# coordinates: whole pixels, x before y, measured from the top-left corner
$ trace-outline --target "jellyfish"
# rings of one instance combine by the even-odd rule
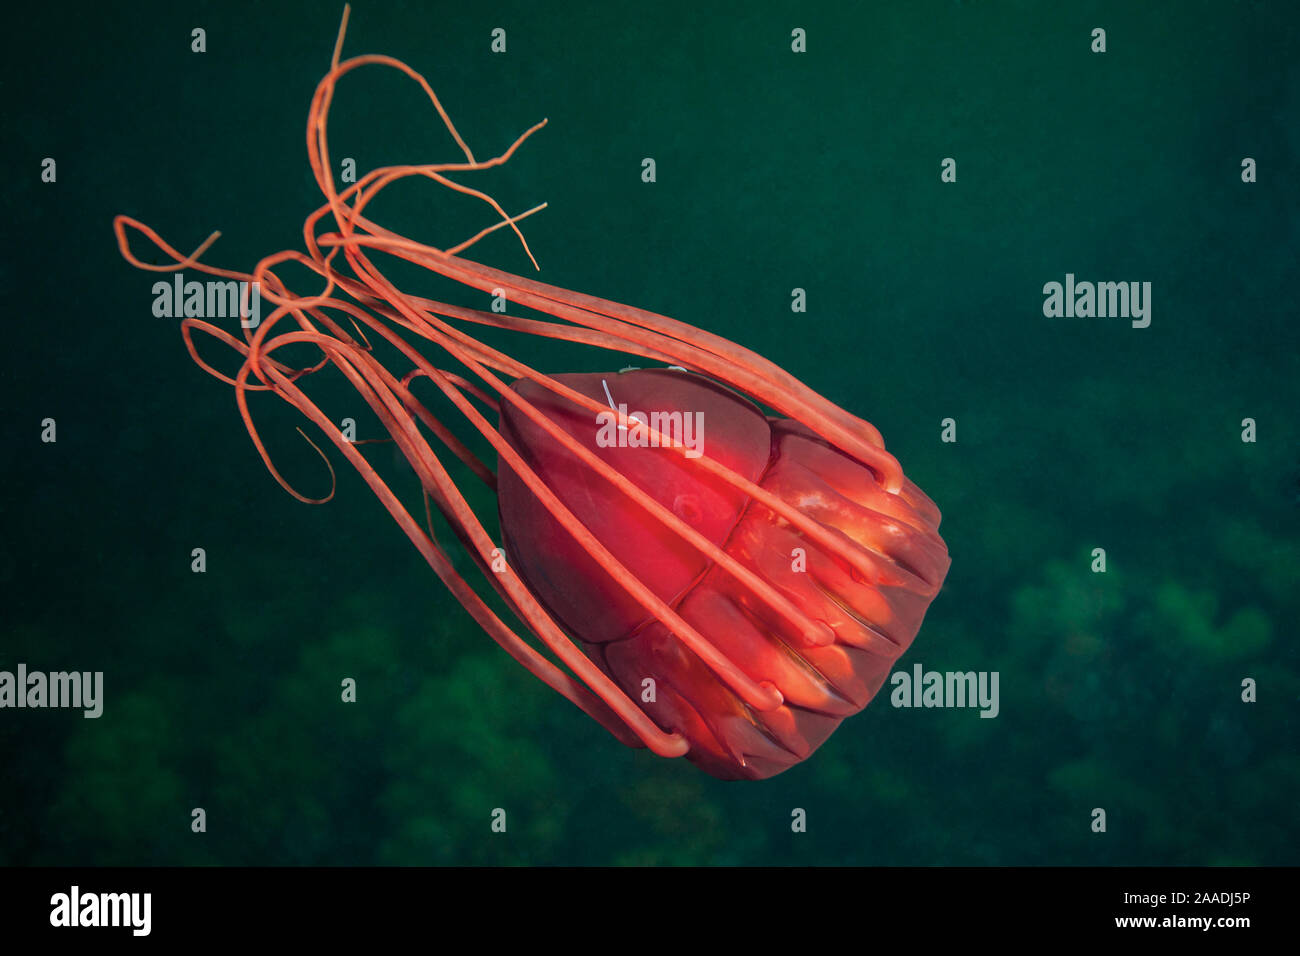
[[[143,222],[120,214],[112,223],[121,255],[135,267],[156,273],[189,270],[243,283],[239,327],[232,331],[206,317],[186,316],[179,325],[194,363],[230,387],[251,441],[274,480],[301,502],[325,503],[298,491],[278,470],[250,412],[249,394],[267,392],[296,408],[358,473],[436,575],[485,633],[523,666],[627,744],[666,757],[683,757],[724,780],[769,778],[809,757],[843,721],[869,703],[915,635],[950,566],[937,507],[904,473],[874,426],[834,404],[777,365],[733,341],[669,317],[492,268],[463,254],[487,235],[509,228],[537,267],[519,223],[545,206],[511,215],[490,195],[461,182],[462,175],[503,165],[546,121],[532,126],[492,159],[476,159],[425,77],[400,60],[378,54],[341,59],[349,12],[345,8],[333,55],[307,112],[308,161],[324,202],[304,220],[303,249],[272,252],[246,273],[214,266],[203,259],[219,233],[184,255]],[[418,84],[463,155],[454,162],[377,167],[340,190],[333,178],[326,125],[341,78],[366,65],[396,69]],[[375,197],[396,181],[421,178],[476,199],[493,211],[493,222],[460,244],[440,249],[389,230],[366,214]],[[419,479],[425,514],[404,503],[361,446],[324,412],[308,390],[327,368],[341,374]],[[398,259],[547,318],[468,308],[402,290],[383,269]],[[636,357],[649,365],[602,373],[548,373],[523,361],[533,336]],[[499,540],[492,536],[493,516],[475,512],[451,469],[494,491]],[[295,292],[275,270],[288,262],[304,266],[323,281],[318,291]],[[231,375],[206,359],[197,342],[205,337],[231,350],[240,364]],[[477,327],[510,333],[523,344],[507,352],[474,335]],[[158,264],[136,256],[131,238],[143,237],[169,260]],[[476,432],[496,456],[495,470],[460,435]],[[470,555],[477,587],[455,565],[455,549]],[[431,515],[436,508],[459,543],[440,540]],[[435,414],[425,388],[461,420],[454,424]],[[254,322],[253,290],[275,308]],[[310,365],[289,361],[294,348],[313,352]],[[510,613],[506,619],[489,603],[493,593]]]

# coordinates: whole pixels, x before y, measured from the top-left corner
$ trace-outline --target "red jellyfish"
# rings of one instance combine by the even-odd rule
[[[302,501],[317,501],[295,491],[276,470],[253,422],[247,394],[268,391],[300,410],[358,471],[434,571],[484,630],[518,661],[628,744],[687,759],[718,778],[767,778],[807,758],[844,719],[867,705],[913,638],[950,565],[934,503],[904,475],[873,426],[833,404],[763,357],[716,335],[661,315],[541,283],[475,263],[459,254],[497,228],[511,228],[528,251],[517,222],[538,209],[511,217],[489,196],[451,177],[503,164],[542,121],[494,159],[476,161],[424,77],[399,60],[372,54],[339,61],[347,20],[346,8],[329,70],[318,86],[308,114],[308,159],[325,201],[304,223],[305,250],[270,254],[248,274],[218,268],[200,261],[217,233],[186,257],[138,221],[119,215],[113,225],[122,256],[143,270],[188,270],[255,284],[276,309],[259,322],[244,286],[240,337],[196,315],[180,322],[187,349],[201,368],[234,387],[239,412],[274,479]],[[333,181],[325,127],[338,79],[366,64],[395,67],[420,85],[463,153],[464,162],[376,168],[340,192]],[[326,366],[340,371],[420,478],[426,511],[437,507],[494,590],[547,654],[501,619],[456,568],[428,521],[417,520],[366,457],[304,390]],[[394,181],[419,176],[486,202],[500,219],[468,241],[444,250],[400,236],[363,215],[372,199]],[[547,375],[468,333],[476,325],[638,356],[663,366],[603,374]],[[465,308],[400,291],[379,268],[383,256],[394,257],[549,317],[542,319]],[[447,470],[450,455],[497,492],[501,541],[494,540]],[[426,388],[449,401],[498,456],[496,473],[415,393]],[[296,295],[272,269],[289,261],[305,266],[325,280],[322,292]],[[215,338],[243,358],[230,376],[201,357],[195,332]],[[131,252],[129,229],[146,237],[172,261],[149,265]],[[319,350],[316,364],[295,368],[277,355],[285,346]],[[335,229],[318,231],[328,215]]]

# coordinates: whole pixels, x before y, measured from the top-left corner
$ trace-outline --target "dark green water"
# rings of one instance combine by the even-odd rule
[[[1296,248],[1300,206],[1300,21],[1293,3],[967,3],[750,5],[744,13],[712,14],[698,5],[359,3],[346,53],[392,53],[427,74],[475,151],[490,156],[542,116],[551,122],[507,167],[475,180],[513,210],[550,203],[526,228],[545,281],[661,311],[748,344],[878,427],[910,475],[940,505],[954,566],[903,666],[1000,673],[1000,712],[893,709],[883,694],[804,764],[765,783],[719,783],[686,764],[627,749],[499,652],[449,597],[361,482],[342,470],[334,502],[309,508],[280,491],[254,453],[227,389],[192,366],[174,322],[151,315],[153,279],[120,260],[109,227],[114,213],[136,215],[186,251],[217,227],[225,233],[207,259],[238,270],[300,241],[301,219],[319,202],[302,143],[307,104],[329,58],[340,10],[323,4],[132,4],[130,13],[49,2],[20,11],[5,36],[4,505],[2,668],[104,671],[104,714],[0,709],[0,863],[521,863],[1296,864],[1300,471]],[[373,69],[344,81],[331,124],[332,149],[360,166],[452,159],[454,148],[414,86]],[[1083,279],[1151,282],[1151,321],[1043,317],[1043,285],[1069,273]],[[384,202],[384,222],[428,242],[451,244],[490,221],[468,200],[409,184]],[[267,400],[255,412],[277,463],[308,494],[329,486],[291,411]],[[622,360],[529,345],[528,360],[551,371],[619,366]],[[480,261],[523,273],[528,261],[501,233],[476,248]],[[341,676],[358,680],[358,703],[339,703]],[[407,492],[415,479],[371,448]],[[507,54],[490,53],[490,30],[507,29]],[[790,313],[792,288],[807,289],[808,313]],[[808,53],[790,52],[791,28],[807,30]],[[1092,28],[1107,29],[1107,53],[1089,52]],[[206,29],[208,53],[189,52],[193,27]],[[190,573],[192,548],[207,549],[207,573]],[[191,808],[207,810],[207,833],[190,832]],[[57,159],[57,183],[40,182],[42,158]],[[1242,157],[1257,160],[1258,182],[1241,182]],[[957,160],[957,182],[940,182],[942,158]],[[807,811],[807,833],[791,833],[791,809]],[[942,419],[956,419],[957,443],[940,442]],[[657,160],[657,183],[640,181],[645,156]],[[44,418],[57,420],[57,443],[40,442]],[[496,807],[508,810],[507,834],[489,828]],[[1093,548],[1106,549],[1107,573],[1091,572]],[[1092,832],[1092,809],[1106,809],[1106,833]]]

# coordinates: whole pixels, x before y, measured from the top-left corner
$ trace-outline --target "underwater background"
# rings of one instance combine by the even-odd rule
[[[999,672],[1001,710],[891,708],[887,687],[807,761],[766,782],[720,783],[681,761],[630,750],[514,663],[474,625],[337,453],[338,493],[322,507],[296,503],[265,473],[226,387],[193,366],[174,321],[152,315],[154,280],[119,257],[109,223],[120,212],[142,219],[183,252],[222,229],[204,261],[243,271],[274,250],[301,247],[301,220],[320,203],[303,148],[306,111],[333,45],[342,4],[139,3],[124,7],[47,3],[12,11],[4,59],[4,477],[0,669],[104,671],[103,717],[67,710],[0,710],[0,864],[1297,864],[1300,470],[1296,249],[1300,247],[1300,10],[1293,2],[753,4],[720,12],[699,4],[360,3],[354,4],[344,55],[390,53],[426,75],[476,154],[494,155],[541,117],[550,121],[504,168],[468,178],[514,211],[549,203],[523,226],[546,282],[669,314],[753,348],[882,431],[888,448],[940,507],[953,566],[901,668]],[[395,72],[370,67],[341,81],[330,122],[331,151],[359,167],[455,159],[455,147],[417,87]],[[405,235],[448,246],[492,221],[486,208],[429,184],[403,183],[377,203],[376,218]],[[1043,316],[1043,285],[1077,279],[1151,282],[1151,321]],[[265,397],[253,410],[275,462],[303,493],[323,494],[330,480],[288,407]],[[524,340],[522,357],[548,371],[615,370],[626,357]],[[530,275],[520,245],[502,230],[469,253],[479,262]],[[398,270],[407,289],[482,308],[487,297]],[[384,445],[366,451],[417,505],[418,483]],[[348,393],[336,372],[321,385],[345,414]],[[357,703],[339,703],[343,676],[357,679]],[[493,808],[508,810],[508,832],[491,832]],[[807,290],[807,313],[791,313],[793,288]],[[57,182],[41,182],[43,158],[57,159]],[[207,572],[190,572],[193,548],[206,549]],[[57,443],[40,441],[44,418],[57,420]],[[206,30],[207,52],[190,52],[193,28]],[[792,29],[806,30],[807,53],[791,52]],[[191,832],[192,808],[206,810],[207,832]],[[807,832],[791,832],[792,809],[806,810]],[[1256,160],[1258,181],[1242,182],[1242,158]],[[940,181],[943,158],[956,159],[956,182]],[[642,158],[656,159],[657,181],[642,182]],[[490,51],[495,27],[506,30],[507,52]],[[1106,29],[1106,53],[1091,52],[1095,27]]]

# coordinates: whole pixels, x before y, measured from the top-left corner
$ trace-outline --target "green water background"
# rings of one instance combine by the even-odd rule
[[[355,6],[346,53],[388,52],[427,74],[475,151],[490,156],[542,116],[551,122],[508,166],[475,180],[514,211],[549,202],[526,226],[545,281],[661,311],[743,342],[878,426],[908,472],[940,505],[954,566],[903,666],[1000,672],[1001,712],[893,709],[882,695],[804,764],[766,783],[720,783],[681,762],[626,749],[496,649],[450,598],[360,481],[343,470],[332,504],[301,506],[276,487],[251,448],[229,390],[192,366],[173,322],[150,315],[152,282],[119,259],[108,224],[116,212],[138,216],[183,250],[223,229],[208,261],[245,270],[266,253],[299,245],[302,217],[319,202],[302,143],[307,103],[328,62],[340,9],[328,4],[132,4],[129,9],[50,3],[23,8],[4,37],[5,290],[3,623],[0,668],[104,670],[105,714],[0,710],[0,863],[1296,864],[1300,467],[1296,310],[1300,72],[1295,3],[1078,3],[752,4],[717,13],[698,5],[360,3]],[[331,126],[333,150],[359,166],[452,159],[453,146],[412,83],[371,69],[341,87]],[[1041,287],[1065,276],[1153,283],[1151,328],[1115,319],[1044,319]],[[488,222],[481,207],[431,187],[405,186],[383,202],[383,221],[429,243],[454,243]],[[323,466],[295,432],[296,413],[265,400],[255,412],[277,462],[305,493],[329,487]],[[548,370],[617,368],[622,359],[528,343],[525,358]],[[480,261],[522,273],[529,265],[516,243],[498,233],[475,250]],[[382,445],[368,451],[408,494],[416,486]],[[483,308],[483,296],[430,282],[428,292]],[[340,677],[357,678],[359,703],[339,704]],[[39,442],[42,418],[58,420],[57,444]],[[43,157],[57,158],[57,184],[39,182]],[[808,313],[790,313],[792,288],[807,289]],[[807,30],[808,53],[790,52],[791,28]],[[940,160],[957,159],[957,183],[940,183]],[[1244,156],[1258,160],[1259,182],[1240,182]],[[206,28],[208,53],[189,52],[194,26]],[[191,807],[207,810],[207,833],[190,832]],[[193,547],[206,548],[208,572],[190,573]],[[1095,26],[1107,29],[1108,52],[1089,52]],[[489,831],[495,807],[508,810],[508,833]],[[507,29],[507,54],[488,50],[496,26]],[[324,392],[346,413],[347,391],[324,381]],[[958,443],[939,442],[945,417],[957,420]],[[1240,701],[1242,679],[1258,681],[1258,703]],[[807,833],[791,833],[791,809],[807,810]],[[1106,548],[1108,572],[1090,573],[1094,547]],[[645,156],[656,158],[658,182],[640,182]],[[1258,442],[1240,441],[1244,417],[1257,421]],[[1094,807],[1107,809],[1107,832],[1091,832]]]

